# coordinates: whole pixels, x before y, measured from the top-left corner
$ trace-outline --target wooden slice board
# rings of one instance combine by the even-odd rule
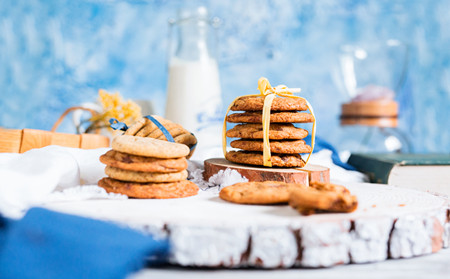
[[[250,181],[280,181],[290,183],[297,183],[307,185],[309,185],[309,181],[330,182],[330,177],[329,168],[323,166],[308,164],[303,169],[291,168],[275,168],[255,167],[247,165],[242,165],[233,163],[223,158],[213,158],[211,159],[205,160],[203,178],[207,181],[213,175],[217,173],[221,170],[230,169],[235,170]]]
[[[356,211],[346,214],[319,214],[303,216],[288,205],[246,205],[230,203],[219,198],[219,189],[215,187],[199,191],[198,195],[186,198],[162,200],[146,199],[65,201],[49,203],[43,206],[49,209],[118,223],[169,241],[171,245],[169,263],[182,266],[219,267],[257,267],[261,268],[326,267],[342,264],[375,262],[389,259],[406,258],[437,252],[443,247],[449,247],[450,231],[448,200],[423,192],[379,184],[348,183],[344,185],[358,198],[359,205]]]

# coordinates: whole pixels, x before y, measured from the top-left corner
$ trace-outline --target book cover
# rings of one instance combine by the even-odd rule
[[[349,158],[347,163],[355,167],[359,171],[367,174],[372,183],[380,183],[387,184],[388,182],[389,176],[393,168],[399,166],[431,166],[436,165],[441,166],[450,165],[450,154],[412,154],[390,153],[353,153]]]

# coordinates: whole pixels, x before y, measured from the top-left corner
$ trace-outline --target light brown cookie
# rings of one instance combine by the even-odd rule
[[[351,194],[344,186],[320,182],[312,182],[308,189],[297,188],[292,190],[289,199],[289,205],[304,215],[309,215],[318,212],[352,212],[357,209],[358,204],[357,197]]]
[[[144,183],[124,182],[106,177],[98,181],[98,185],[103,188],[109,193],[115,193],[127,195],[128,197],[146,199],[166,199],[187,197],[196,195],[199,189],[197,185],[187,180],[167,183]]]
[[[124,170],[116,168],[109,166],[105,166],[105,174],[112,178],[123,181],[138,182],[144,183],[149,182],[172,182],[176,181],[185,180],[188,176],[187,170],[183,170],[178,172],[167,173],[147,172],[140,172],[136,171]]]
[[[314,118],[311,113],[293,112],[275,112],[270,114],[270,123],[304,123],[313,122]],[[227,121],[233,123],[262,123],[262,111],[256,111],[254,112],[235,113],[227,116]]]
[[[272,101],[271,108],[272,111],[304,111],[308,109],[305,100],[298,98],[289,98],[277,97]],[[235,101],[231,109],[233,111],[258,111],[263,110],[264,102],[264,97],[256,97],[244,96]]]
[[[190,148],[190,152],[187,156],[187,159],[191,157],[195,149],[194,147],[197,143],[197,140],[195,136],[180,125],[172,122],[172,121],[165,119],[160,116],[156,115],[152,115],[160,124],[164,126],[171,135],[176,143],[185,144]],[[150,119],[144,118],[146,119],[145,123],[137,133],[135,134],[136,136],[153,138],[161,140],[168,141],[162,130],[157,127]]]
[[[239,183],[223,188],[218,195],[224,200],[236,203],[247,204],[273,204],[286,203],[289,201],[290,191],[296,188],[306,188],[307,186],[299,184],[274,181],[267,181],[263,182],[247,182]]]
[[[112,150],[109,150],[107,153],[100,156],[100,161],[105,164],[109,166],[126,170],[146,172],[159,172],[163,173],[168,172],[178,172],[187,168],[188,164],[186,158],[184,157],[169,159],[165,159],[133,155]]]
[[[311,146],[307,145],[304,140],[286,140],[282,141],[270,141],[270,151],[274,153],[286,154],[307,153],[311,153]],[[248,151],[263,151],[263,140],[235,140],[230,143],[230,146],[236,148]]]
[[[142,118],[140,119],[129,127],[128,128],[125,132],[124,134],[126,135],[130,135],[134,136],[142,127],[144,127],[148,120],[147,118]]]
[[[141,156],[161,158],[175,158],[184,157],[188,155],[190,151],[189,147],[183,144],[169,142],[146,137],[139,137],[128,135],[121,135],[115,137],[112,141],[111,147],[115,150],[121,152]]]
[[[293,124],[288,123],[286,124],[271,124],[269,130],[269,140],[294,139],[302,139],[308,136],[308,132],[307,130],[295,127]],[[262,124],[239,124],[234,127],[226,132],[226,136],[234,138],[255,139],[263,139],[263,128]]]
[[[247,164],[254,165],[263,166],[263,156],[262,152],[238,151],[230,151],[226,153],[226,159],[232,162],[242,164]],[[277,167],[303,167],[305,164],[305,162],[299,154],[271,154],[271,158],[272,166]]]
[[[160,137],[158,136],[162,136],[164,137],[160,139],[166,139],[162,131],[150,120],[146,118],[147,120],[145,124],[139,131],[136,135],[137,136],[156,138]],[[173,135],[170,130],[174,128],[182,128],[181,126],[161,117],[156,115],[152,115],[157,121],[167,129],[172,136],[174,136]]]

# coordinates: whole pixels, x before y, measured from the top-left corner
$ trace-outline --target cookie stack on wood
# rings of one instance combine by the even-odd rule
[[[102,178],[97,184],[108,192],[119,193],[135,198],[153,198],[157,199],[178,198],[186,197],[196,195],[198,191],[198,186],[187,180],[187,161],[185,157],[189,154],[190,150],[186,145],[151,138],[126,135],[122,135],[114,138],[112,142],[112,149],[100,157],[100,161],[106,165],[105,172],[108,177]]]
[[[303,139],[308,135],[308,131],[294,126],[293,123],[307,123],[315,121],[313,115],[305,112],[308,108],[305,100],[298,98],[290,98],[276,97],[273,101],[271,107],[269,137],[272,165],[278,167],[303,167],[305,163],[300,154],[311,153],[311,146],[307,145]],[[226,136],[232,138],[241,138],[230,142],[231,147],[241,149],[238,151],[229,151],[226,155],[226,159],[232,162],[243,164],[259,165],[263,167],[263,137],[262,114],[264,103],[264,97],[242,97],[235,101],[231,108],[232,111],[245,111],[242,113],[236,113],[228,115],[226,119],[228,123],[242,123],[234,127],[226,132]]]

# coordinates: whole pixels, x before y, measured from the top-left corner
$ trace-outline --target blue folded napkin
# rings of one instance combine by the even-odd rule
[[[66,214],[59,213],[40,208],[31,208],[21,220],[13,220],[0,217],[0,278],[123,278],[131,273],[144,267],[150,258],[156,260],[164,262],[167,258],[169,246],[167,241],[154,239],[139,232],[110,223]]]
[[[324,149],[329,149],[332,153],[331,158],[334,164],[343,168],[347,170],[356,170],[354,167],[346,163],[342,162],[339,156],[339,154],[335,147],[321,138],[317,137],[315,139],[315,143],[314,152],[318,152]]]

